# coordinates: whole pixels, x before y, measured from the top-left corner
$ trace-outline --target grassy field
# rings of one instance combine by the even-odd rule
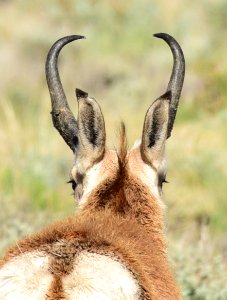
[[[167,206],[167,232],[170,248],[170,258],[175,269],[185,299],[200,300],[227,300],[226,278],[227,274],[227,199],[226,195],[227,169],[227,82],[226,37],[227,3],[223,0],[182,1],[178,0],[167,1],[129,0],[122,1],[68,0],[51,1],[35,0],[0,1],[0,32],[1,52],[0,59],[1,73],[0,88],[1,92],[0,111],[0,252],[17,239],[39,228],[53,220],[73,213],[76,209],[71,193],[71,187],[66,185],[73,157],[69,150],[52,126],[50,115],[50,102],[45,80],[44,67],[47,52],[52,43],[61,36],[72,34],[81,34],[87,36],[86,40],[75,42],[62,51],[60,62],[60,74],[71,106],[76,114],[75,87],[83,89],[98,100],[105,116],[109,146],[117,146],[117,133],[120,121],[125,120],[130,146],[141,134],[143,121],[146,110],[152,101],[164,92],[171,72],[172,60],[171,53],[163,41],[153,38],[152,34],[156,32],[167,32],[176,37],[184,51],[187,65],[185,83],[174,131],[168,142],[167,151],[169,170],[167,178],[170,183],[164,187],[165,199]]]

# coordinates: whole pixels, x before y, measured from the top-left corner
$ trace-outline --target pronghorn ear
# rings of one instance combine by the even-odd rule
[[[145,163],[152,165],[157,168],[161,162],[164,154],[165,144],[167,136],[169,115],[169,111],[171,95],[171,91],[168,91],[154,102],[153,103],[148,110],[145,117],[142,137],[141,150],[141,156]]]
[[[81,91],[83,90],[76,89],[76,94],[78,102],[78,131],[79,145],[78,150],[76,154],[79,158],[86,160],[89,166],[101,160],[103,157],[105,150],[105,143],[106,139],[104,119],[100,108],[97,102],[92,98],[88,97],[88,93]]]

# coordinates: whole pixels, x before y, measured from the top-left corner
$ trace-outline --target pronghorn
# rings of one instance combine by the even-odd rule
[[[57,65],[59,53],[64,46],[72,41],[84,38],[83,36],[74,35],[61,38],[51,48],[48,54],[46,64],[46,76],[51,98],[53,123],[75,155],[75,163],[72,169],[70,181],[79,207],[75,216],[63,221],[59,221],[46,227],[41,231],[22,240],[8,250],[6,255],[0,261],[0,300],[79,299],[121,300],[154,299],[173,300],[182,299],[167,259],[167,249],[164,231],[163,213],[165,207],[161,199],[163,182],[165,182],[166,166],[164,154],[166,141],[171,134],[184,79],[185,67],[183,52],[174,38],[164,32],[153,36],[163,39],[169,46],[173,55],[173,68],[167,91],[150,106],[145,117],[141,141],[136,143],[130,151],[127,150],[125,128],[122,124],[119,151],[106,149],[105,124],[101,110],[96,100],[80,89],[76,89],[78,104],[78,120],[75,119],[68,105],[59,76]]]

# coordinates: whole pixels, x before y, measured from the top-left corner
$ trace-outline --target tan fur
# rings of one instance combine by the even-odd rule
[[[108,171],[108,175],[89,195],[85,204],[74,217],[52,224],[41,231],[21,241],[15,246],[9,249],[6,255],[0,262],[0,269],[15,257],[19,257],[23,253],[31,252],[35,250],[45,252],[49,259],[49,272],[53,277],[52,283],[47,292],[47,299],[51,300],[62,299],[68,299],[64,292],[64,279],[72,274],[77,257],[84,251],[109,256],[117,260],[129,271],[139,284],[140,292],[138,299],[167,300],[173,300],[182,299],[169,266],[167,256],[167,251],[163,225],[163,212],[161,207],[146,185],[137,177],[130,167],[129,161],[133,159],[137,152],[127,153],[125,131],[123,127],[120,150],[117,155],[118,159],[113,159],[114,163],[111,168],[116,168]],[[114,151],[109,153],[114,156]]]

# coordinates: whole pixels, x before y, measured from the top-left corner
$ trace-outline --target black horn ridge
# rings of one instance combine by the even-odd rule
[[[54,126],[58,131],[70,148],[75,152],[78,143],[78,139],[77,135],[78,133],[77,122],[74,116],[69,107],[59,75],[58,68],[58,57],[61,50],[65,45],[75,40],[86,38],[84,36],[76,35],[70,35],[62,38],[55,42],[49,51],[47,56],[46,65],[46,77],[51,99],[52,107],[52,118]]]
[[[169,115],[169,119],[167,137],[168,138],[170,137],[174,122],[177,111],[177,109],[183,85],[185,72],[185,61],[183,52],[180,46],[176,40],[171,36],[165,33],[158,33],[153,35],[155,36],[155,37],[163,39],[169,46],[172,52],[173,56],[173,66],[171,75],[170,80],[168,84],[167,91],[171,91],[172,96],[171,98]]]

